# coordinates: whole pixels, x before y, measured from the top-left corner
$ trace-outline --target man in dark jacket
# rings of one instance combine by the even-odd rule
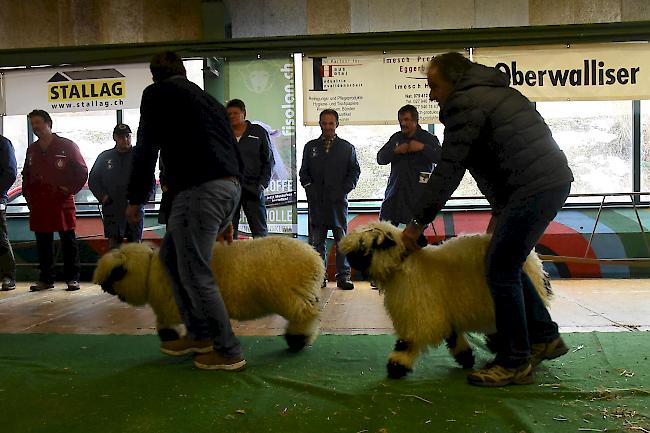
[[[16,289],[15,277],[16,267],[15,259],[7,231],[6,208],[8,197],[7,193],[16,180],[17,174],[17,165],[14,148],[10,140],[0,134],[0,268],[1,288],[2,292]]]
[[[410,222],[413,216],[413,210],[420,199],[424,187],[433,168],[433,164],[439,162],[441,149],[438,139],[433,135],[421,128],[418,122],[419,116],[416,107],[412,105],[404,105],[398,112],[398,119],[401,130],[392,135],[388,141],[377,153],[377,162],[381,165],[391,164],[391,169],[385,196],[380,212],[380,220],[386,220],[396,225]]]
[[[238,229],[241,209],[245,213],[253,238],[263,237],[268,234],[266,218],[266,211],[264,191],[269,186],[273,164],[273,155],[270,149],[270,140],[266,131],[263,127],[245,120],[246,116],[246,110],[244,102],[238,99],[231,99],[226,106],[228,118],[242,158],[244,167],[242,182],[242,194],[240,202],[236,209],[233,219],[234,239],[238,239]]]
[[[360,170],[354,146],[336,135],[338,124],[338,114],[335,110],[328,109],[321,111],[319,124],[322,131],[322,136],[305,144],[301,168],[299,172],[300,181],[306,192],[309,211],[309,220],[310,240],[326,264],[325,247],[327,232],[331,229],[337,246],[336,263],[336,271],[337,287],[350,291],[354,286],[350,279],[350,267],[344,254],[338,254],[338,244],[346,233],[348,209],[347,195],[355,188],[360,174]]]
[[[97,158],[90,172],[88,182],[90,190],[102,206],[102,213],[105,237],[109,240],[109,249],[118,247],[126,237],[127,242],[140,242],[143,234],[143,217],[137,224],[131,224],[126,221],[127,193],[127,188],[131,171],[133,155],[131,141],[132,132],[129,126],[125,124],[117,124],[113,131],[113,139],[116,144],[114,148],[102,152]],[[144,205],[140,210],[141,215],[144,216]]]
[[[225,108],[215,99],[186,78],[186,72],[181,59],[174,52],[164,52],[153,57],[150,66],[154,82],[143,91],[140,122],[127,198],[129,202],[126,213],[130,222],[135,223],[141,219],[140,208],[148,198],[159,150],[165,171],[165,183],[171,202],[171,209],[167,224],[167,230],[160,251],[160,257],[171,279],[175,298],[188,335],[178,340],[162,342],[161,351],[174,357],[195,353],[194,364],[200,369],[235,371],[242,370],[246,364],[242,354],[239,340],[234,335],[226,308],[210,267],[214,241],[230,227],[232,216],[240,197],[241,160],[226,115]]]
[[[467,168],[492,206],[495,219],[492,239],[486,256],[486,276],[494,301],[498,337],[496,359],[482,369],[468,375],[469,383],[480,386],[498,386],[533,383],[532,369],[543,360],[556,358],[569,351],[559,335],[558,329],[522,268],[526,258],[566,200],[573,177],[565,156],[552,137],[550,129],[526,97],[510,87],[508,77],[496,69],[473,63],[458,53],[448,53],[434,58],[428,67],[428,82],[431,89],[430,98],[440,105],[440,119],[446,127],[441,160],[435,169],[424,193],[421,206],[414,212],[414,218],[403,232],[403,239],[410,250],[417,250],[416,240],[426,224],[432,221],[461,181]]]

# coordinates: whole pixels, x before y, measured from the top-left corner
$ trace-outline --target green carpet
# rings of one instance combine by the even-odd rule
[[[416,371],[404,380],[386,380],[385,363],[394,341],[392,336],[320,336],[312,347],[299,354],[286,353],[281,337],[242,337],[248,368],[243,374],[196,370],[188,358],[169,358],[159,353],[157,336],[105,336],[37,334],[0,334],[0,431],[4,433],[53,432],[71,433],[108,432],[211,432],[371,432],[564,432],[599,431],[639,432],[650,431],[650,384],[648,360],[649,332],[571,334],[564,337],[573,349],[565,357],[539,366],[534,385],[484,389],[466,385],[465,372],[457,367],[443,348],[428,353],[417,362]],[[489,359],[485,351],[477,350],[481,363]]]

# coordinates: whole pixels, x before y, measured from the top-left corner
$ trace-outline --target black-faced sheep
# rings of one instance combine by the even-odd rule
[[[485,256],[490,239],[490,235],[472,235],[453,238],[437,246],[428,246],[416,252],[409,254],[402,242],[400,229],[383,222],[374,222],[353,231],[342,240],[341,247],[352,267],[368,274],[384,295],[384,305],[393,323],[398,339],[394,350],[390,355],[387,366],[389,377],[399,378],[411,371],[418,355],[430,345],[436,347],[445,339],[451,354],[463,368],[471,368],[474,363],[474,356],[465,336],[465,332],[478,332],[493,336],[496,332],[493,300],[485,276]],[[524,269],[544,302],[548,303],[551,293],[548,278],[536,253],[532,252],[525,263]]]
[[[276,313],[288,320],[285,337],[290,350],[296,351],[313,342],[318,334],[320,323],[320,313],[318,300],[324,275],[324,267],[320,256],[307,244],[296,239],[276,236],[244,241],[236,241],[229,245],[215,242],[211,266],[230,317],[239,320],[252,320]],[[163,342],[180,338],[179,330],[184,329],[174,297],[170,280],[159,258],[158,251],[145,244],[125,244],[118,249],[110,251],[99,259],[93,278],[94,283],[101,285],[104,291],[117,296],[123,301],[135,306],[149,304],[155,312],[158,334]]]

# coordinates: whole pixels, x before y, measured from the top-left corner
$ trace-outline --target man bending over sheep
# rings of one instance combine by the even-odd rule
[[[411,252],[420,249],[416,241],[426,225],[432,221],[459,184],[467,167],[493,208],[493,234],[486,257],[486,277],[494,300],[497,333],[499,337],[496,358],[482,369],[468,374],[468,383],[480,386],[498,386],[533,383],[532,369],[543,360],[556,358],[569,351],[559,335],[557,325],[552,319],[530,280],[521,270],[526,258],[566,200],[573,177],[565,156],[552,137],[550,129],[526,97],[509,86],[509,77],[496,69],[473,63],[458,53],[447,53],[434,58],[430,63],[427,75],[431,98],[440,104],[440,120],[446,127],[441,159],[433,172],[413,219],[402,232],[403,241]]]

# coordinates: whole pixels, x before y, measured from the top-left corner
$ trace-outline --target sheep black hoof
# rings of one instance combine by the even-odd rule
[[[288,350],[291,352],[297,352],[301,350],[306,346],[307,340],[307,336],[303,335],[289,334],[285,334],[284,337],[288,345]]]
[[[158,331],[158,335],[161,341],[171,341],[180,339],[180,335],[178,333],[175,329],[167,328],[163,329],[159,329]]]
[[[455,360],[461,367],[465,369],[469,369],[474,366],[475,360],[472,350],[469,349],[458,353],[455,356]]]
[[[387,365],[387,369],[388,377],[392,379],[398,379],[402,378],[413,370],[393,361],[389,361]]]
[[[485,340],[486,345],[489,351],[493,353],[498,353],[498,335],[496,334],[489,334],[491,335],[486,335]]]

